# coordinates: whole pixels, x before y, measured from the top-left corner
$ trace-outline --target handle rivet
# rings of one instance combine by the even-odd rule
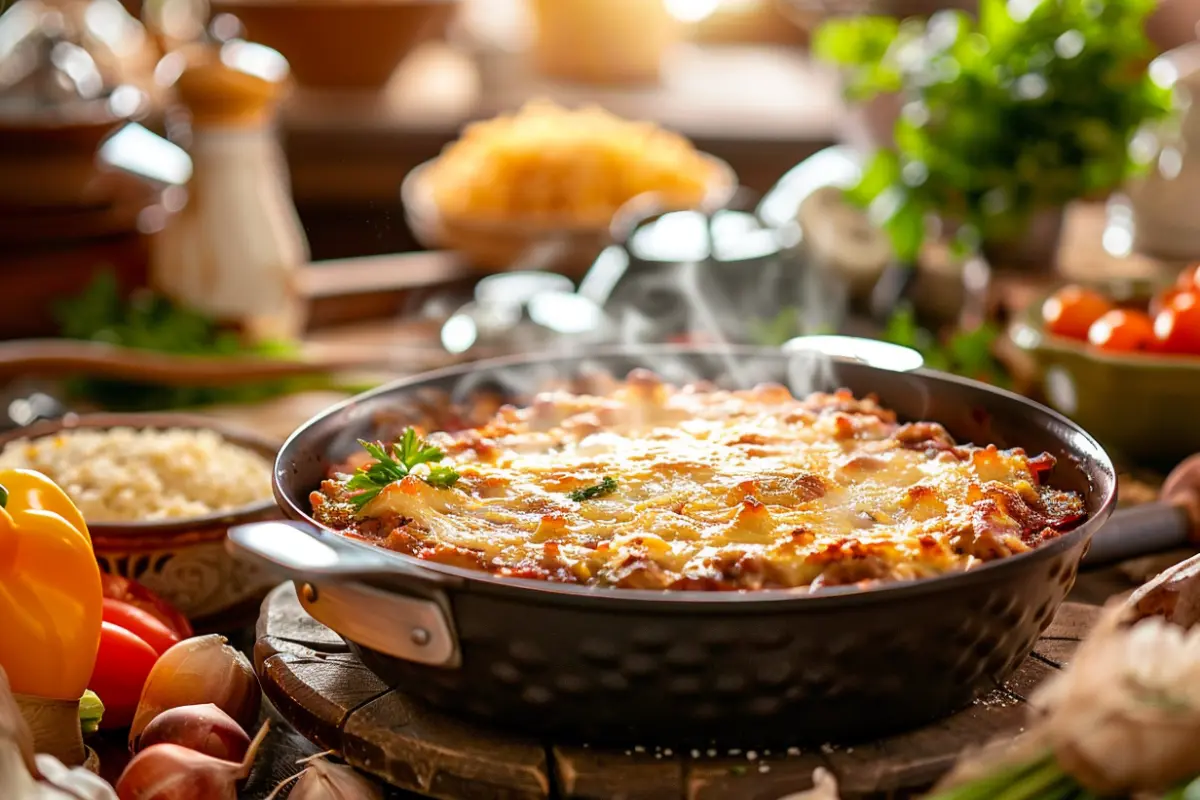
[[[317,601],[318,597],[318,591],[316,587],[309,583],[303,583],[301,590],[303,600],[308,603],[313,603]]]
[[[425,646],[430,642],[431,638],[430,632],[424,628],[417,627],[412,629],[411,634],[411,641],[418,646]]]

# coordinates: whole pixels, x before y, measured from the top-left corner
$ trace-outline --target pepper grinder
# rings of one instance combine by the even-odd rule
[[[190,141],[185,148],[192,158],[192,176],[171,206],[180,210],[165,218],[151,245],[151,281],[157,289],[179,303],[241,330],[249,341],[294,340],[302,334],[308,309],[297,285],[298,268],[309,261],[308,244],[291,197],[286,163],[274,129],[275,111],[288,75],[287,61],[274,50],[237,39],[222,44],[196,44],[170,54],[160,64],[160,76],[176,70],[175,91],[190,116]]]

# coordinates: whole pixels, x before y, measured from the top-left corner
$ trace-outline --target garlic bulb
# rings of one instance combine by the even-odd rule
[[[288,796],[289,800],[383,800],[381,787],[348,765],[334,763],[326,759],[330,752],[314,755],[297,763],[306,765],[305,769],[275,787],[268,800],[272,800],[288,784],[295,782]]]
[[[116,792],[111,785],[94,773],[83,767],[69,768],[52,756],[45,754],[37,754],[36,763],[43,780],[70,796],[82,800],[117,800]]]
[[[1038,722],[1061,767],[1091,791],[1104,795],[1125,794],[1135,790],[1165,790],[1200,772],[1200,669],[1200,629],[1189,631],[1158,618],[1147,618],[1130,627],[1121,627],[1118,610],[1108,612],[1078,651],[1070,666],[1036,692],[1031,700],[1044,717]]]

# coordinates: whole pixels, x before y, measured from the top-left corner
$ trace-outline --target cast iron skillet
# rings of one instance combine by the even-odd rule
[[[339,633],[379,677],[442,708],[503,727],[580,742],[664,745],[810,743],[861,740],[920,725],[954,711],[1002,681],[1025,659],[1074,581],[1080,557],[1114,505],[1116,479],[1112,463],[1095,440],[1065,418],[1022,397],[967,380],[928,371],[900,372],[838,357],[816,367],[812,358],[757,348],[644,346],[565,356],[508,359],[453,368],[394,383],[334,407],[304,425],[284,444],[275,464],[275,495],[291,521],[250,525],[231,531],[232,546],[288,572],[310,614]],[[464,394],[484,386],[500,387],[521,399],[532,388],[597,367],[620,377],[634,367],[651,367],[671,382],[702,378],[733,387],[769,380],[791,384],[795,392],[846,387],[858,394],[875,393],[903,419],[940,421],[959,441],[1047,451],[1059,460],[1048,481],[1083,495],[1089,515],[1085,523],[1036,550],[958,574],[873,588],[721,593],[605,589],[505,578],[417,559],[343,538],[312,523],[308,498],[332,464],[357,448],[356,438],[372,438],[375,415],[419,391],[437,388]]]

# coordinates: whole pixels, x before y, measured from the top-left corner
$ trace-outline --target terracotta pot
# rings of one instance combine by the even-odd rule
[[[281,517],[274,498],[268,498],[237,510],[184,520],[88,523],[97,560],[104,571],[134,579],[161,595],[192,620],[214,617],[261,598],[279,581],[253,565],[233,558],[225,548],[226,532],[231,526]],[[14,439],[38,439],[67,429],[125,427],[158,429],[173,428],[211,429],[231,442],[251,450],[273,462],[278,444],[255,434],[220,425],[203,416],[173,413],[96,413],[63,417],[0,435],[0,448]]]

